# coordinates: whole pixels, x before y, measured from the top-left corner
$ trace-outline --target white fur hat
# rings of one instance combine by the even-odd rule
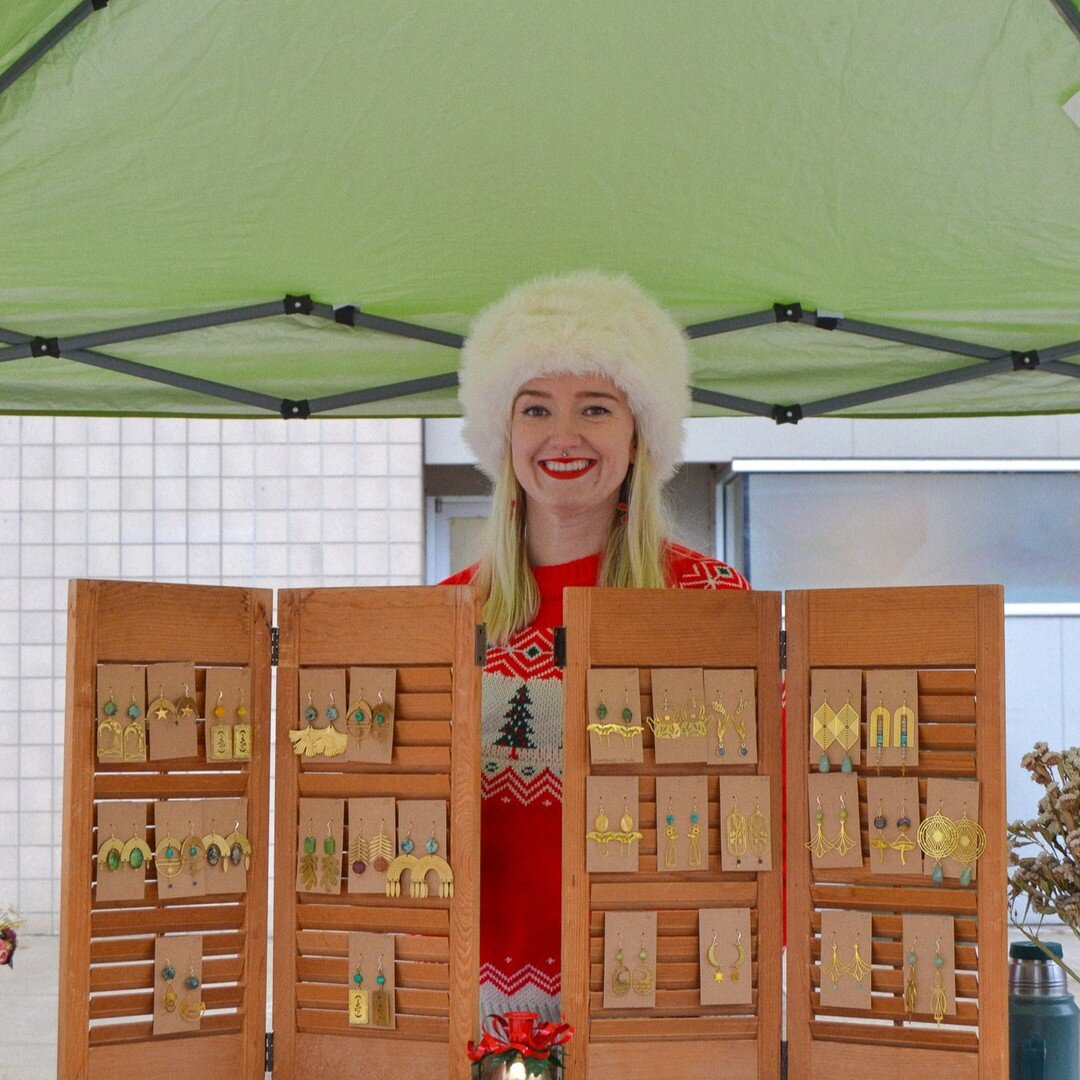
[[[609,276],[596,271],[579,271],[565,275],[538,279],[517,287],[478,315],[461,353],[459,397],[466,421],[463,433],[482,470],[495,480],[509,447],[509,424],[514,398],[522,385],[533,378],[565,373],[605,375],[625,393],[660,483],[669,481],[681,459],[684,419],[689,412],[690,351],[687,337],[675,320],[628,276]]]

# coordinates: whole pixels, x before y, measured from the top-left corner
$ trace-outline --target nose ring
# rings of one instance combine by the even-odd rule
[[[563,450],[562,453],[562,457],[567,458],[565,457],[569,457],[569,451],[567,450]]]

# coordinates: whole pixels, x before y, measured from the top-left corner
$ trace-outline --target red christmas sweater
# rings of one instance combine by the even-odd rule
[[[562,671],[553,664],[553,629],[563,622],[563,588],[598,584],[599,554],[560,565],[533,568],[541,599],[536,619],[502,646],[489,648],[483,680],[482,702],[480,1015],[518,1010],[534,1011],[547,1021],[560,1019],[562,775],[563,696]],[[678,545],[668,546],[667,577],[672,587],[707,589],[751,587],[741,575],[726,564]],[[475,565],[446,580],[443,584],[467,584],[475,574]]]

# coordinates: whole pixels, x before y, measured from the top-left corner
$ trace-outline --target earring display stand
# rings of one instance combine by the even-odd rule
[[[280,653],[277,689],[274,1011],[274,1070],[297,1080],[355,1073],[371,1078],[427,1075],[467,1080],[471,1071],[464,1047],[478,1032],[479,932],[479,738],[482,649],[478,648],[479,607],[470,588],[394,588],[290,590],[279,593]],[[300,799],[338,799],[348,814],[350,799],[391,799],[399,801],[433,800],[445,805],[448,831],[440,852],[448,858],[454,874],[453,896],[351,892],[343,879],[339,893],[324,895],[295,891]],[[298,726],[301,671],[344,670],[361,666],[396,670],[392,756],[388,762],[296,756],[287,733]],[[393,1029],[349,1024],[350,935],[359,932],[394,934]],[[348,820],[340,858],[342,879],[356,823]],[[415,841],[423,848],[432,815],[427,813]],[[342,717],[352,701],[337,700]],[[371,834],[378,822],[366,820],[364,829]]]
[[[781,1034],[782,895],[781,891],[780,595],[766,592],[573,589],[564,591],[567,666],[565,676],[562,1005],[576,1036],[566,1047],[566,1072],[577,1080],[643,1080],[675,1070],[685,1076],[711,1076],[718,1068],[735,1080],[777,1076]],[[758,761],[719,767],[703,762],[657,763],[654,737],[646,723],[641,763],[590,763],[588,673],[607,668],[638,668],[642,715],[653,715],[652,668],[753,669],[756,673]],[[589,777],[636,777],[641,802],[631,811],[641,832],[637,872],[589,874],[586,833],[595,826],[587,814],[586,782]],[[655,1008],[605,1008],[605,920],[609,913],[656,912]],[[744,979],[752,981],[751,1004],[701,1005],[699,913],[716,909],[750,909],[750,938]],[[725,831],[719,800],[720,784],[729,778],[759,776],[772,778],[768,820],[773,869],[759,873],[720,870]],[[708,865],[694,870],[665,870],[657,866],[658,830],[662,836],[665,807],[656,805],[657,778],[707,777],[708,804],[699,809],[709,828]],[[604,808],[617,823],[622,804]],[[626,940],[626,948],[636,956],[638,943]]]
[[[877,1075],[931,1075],[963,1080],[999,1080],[1008,1059],[1006,881],[1003,590],[998,586],[792,592],[785,595],[789,664],[787,676],[789,881],[788,1008],[789,1077],[793,1080],[851,1080]],[[907,855],[913,870],[884,877],[871,871],[873,824],[879,806],[867,804],[867,779],[879,775],[876,765],[854,764],[860,805],[849,809],[851,832],[861,834],[862,866],[825,869],[813,861],[805,839],[812,835],[808,778],[817,774],[818,761],[809,757],[811,673],[816,670],[856,668],[867,669],[916,670],[918,693],[918,763],[907,767],[905,776],[917,780],[921,820],[938,808],[927,804],[927,789],[941,779],[979,781],[978,817],[987,841],[970,886],[949,875],[939,885],[925,874],[919,848]],[[904,915],[951,916],[955,931],[955,1012],[936,1025],[923,1006],[911,1020],[904,1006]],[[823,912],[863,913],[871,917],[870,1008],[827,1007],[820,996]],[[864,699],[861,707],[863,745],[867,747],[867,717],[879,701]],[[881,777],[901,777],[902,768],[896,763],[880,769]],[[933,946],[922,943],[921,962],[928,963]],[[889,807],[890,825],[898,808]]]
[[[141,1075],[213,1076],[218,1080],[261,1078],[264,1066],[269,769],[270,591],[234,588],[79,580],[70,582],[69,599],[62,865],[58,1075],[93,1080]],[[98,664],[144,665],[171,661],[194,661],[196,672],[191,694],[204,718],[206,668],[246,667],[251,683],[249,710],[254,735],[251,760],[206,763],[204,719],[197,719],[197,751],[192,758],[103,763],[97,760]],[[144,861],[145,884],[139,899],[107,900],[97,897],[99,875],[114,872],[97,865],[98,846],[110,836],[98,829],[99,806],[123,804],[145,827],[144,836],[152,852],[155,848],[154,803],[245,798],[251,854],[245,891],[159,900],[156,860]],[[207,1011],[189,1033],[154,1038],[155,999],[164,985],[155,966],[155,943],[174,935],[202,935],[201,998]],[[117,701],[127,704],[128,687],[117,687]]]

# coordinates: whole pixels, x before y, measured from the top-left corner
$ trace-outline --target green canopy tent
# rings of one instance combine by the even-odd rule
[[[698,415],[764,414],[784,423],[815,415],[896,417],[1080,412],[1080,127],[1065,106],[1080,90],[1080,13],[1072,0],[931,0],[649,4],[318,0],[184,0],[6,0],[0,8],[0,412],[206,416],[454,415],[456,352],[473,313],[518,280],[584,266],[630,273],[674,311],[695,338],[694,396]]]

